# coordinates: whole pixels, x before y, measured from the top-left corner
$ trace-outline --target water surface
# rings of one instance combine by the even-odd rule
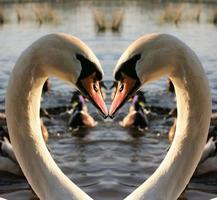
[[[202,23],[193,22],[186,20],[177,25],[160,23],[159,19],[162,11],[167,4],[152,3],[139,1],[80,1],[75,3],[64,3],[51,4],[59,19],[59,23],[55,24],[50,23],[40,25],[32,20],[27,20],[17,25],[15,11],[16,4],[7,4],[2,6],[10,18],[9,22],[0,27],[0,109],[4,111],[4,103],[5,91],[10,73],[20,53],[34,41],[45,34],[56,32],[65,32],[81,38],[95,53],[103,66],[106,84],[110,86],[112,78],[112,71],[119,57],[131,42],[140,36],[154,32],[163,32],[177,36],[191,47],[196,53],[200,59],[208,76],[212,90],[213,108],[216,109],[217,101],[217,59],[216,55],[217,45],[217,26],[206,21],[216,4],[202,5]],[[109,119],[103,120],[92,105],[88,105],[91,113],[101,123],[95,128],[82,131],[82,136],[74,135],[67,128],[66,121],[56,113],[52,112],[53,121],[45,121],[50,134],[48,145],[51,150],[53,157],[65,174],[95,199],[114,200],[119,200],[125,197],[152,174],[163,159],[169,144],[166,134],[171,126],[172,120],[168,121],[162,120],[165,116],[160,112],[151,121],[149,130],[135,138],[136,130],[127,130],[120,127],[117,122],[128,112],[128,105],[124,106],[119,115],[113,122]],[[149,105],[166,109],[175,107],[174,96],[166,92],[166,77],[148,85],[144,89]],[[124,9],[124,19],[120,33],[113,33],[109,30],[103,33],[97,32],[91,11],[96,8],[101,9],[110,19],[112,12],[118,9]],[[71,97],[72,89],[63,82],[53,78],[51,79],[52,89],[43,99],[42,106],[48,109],[68,106]],[[189,199],[207,199],[206,194],[217,194],[217,173],[193,179],[184,195]],[[15,177],[1,172],[0,181],[0,194],[11,195],[10,199],[14,199],[32,194],[25,179]],[[19,4],[27,13],[31,13],[32,8],[41,4]],[[197,4],[182,4],[189,13],[199,5]],[[109,107],[111,102],[108,91],[106,103]]]

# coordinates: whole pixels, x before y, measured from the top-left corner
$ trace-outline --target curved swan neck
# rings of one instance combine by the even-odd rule
[[[47,62],[40,63],[40,60],[37,60],[37,66],[32,58],[32,49],[30,48],[22,55],[16,64],[9,81],[6,98],[6,110],[7,120],[11,141],[18,161],[29,183],[40,199],[73,199],[78,200],[80,199],[91,200],[91,198],[81,190],[63,174],[54,161],[47,149],[41,133],[39,113],[42,87],[48,76],[44,72],[43,67],[50,64],[51,57],[47,57]],[[50,66],[48,69],[53,70]]]
[[[177,99],[177,107],[178,111],[177,126],[174,140],[171,147],[164,160],[152,176],[132,193],[124,200],[143,200],[147,199],[154,200],[158,199],[167,200],[173,200],[178,198],[188,183],[200,159],[207,137],[211,114],[211,98],[209,86],[205,73],[197,57],[191,49],[184,45],[181,45],[184,51],[186,52],[184,58],[175,60],[180,48],[170,55],[175,62],[171,66],[171,61],[167,58],[163,58],[164,62],[167,66],[167,74],[175,86],[175,90]],[[168,59],[170,63],[165,63],[165,59]]]

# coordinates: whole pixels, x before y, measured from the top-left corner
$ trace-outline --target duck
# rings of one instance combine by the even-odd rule
[[[68,110],[65,114],[66,119],[68,115],[68,125],[70,128],[70,129],[74,131],[74,132],[79,130],[79,128],[83,126],[87,127],[91,127],[91,128],[95,127],[98,123],[99,122],[95,121],[93,117],[89,114],[88,109],[85,98],[83,97],[79,91],[75,91],[71,99],[71,104],[72,106],[70,110]],[[64,114],[61,115],[64,116]],[[102,95],[103,97],[103,94]]]
[[[125,127],[125,128],[134,126],[135,127],[140,131],[143,131],[148,128],[148,121],[147,114],[150,113],[146,110],[145,106],[146,100],[143,93],[140,91],[141,92],[137,92],[137,94],[132,98],[132,102],[129,108],[129,113],[125,116],[123,120],[119,122],[120,126]]]

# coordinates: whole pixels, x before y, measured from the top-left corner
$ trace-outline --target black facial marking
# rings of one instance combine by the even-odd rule
[[[141,55],[139,54],[134,55],[132,58],[131,58],[122,64],[120,68],[115,75],[115,79],[118,80],[122,79],[121,78],[121,72],[122,72],[128,76],[136,80],[138,80],[139,79],[136,73],[136,71],[135,67],[137,62],[141,57]]]
[[[83,56],[84,55],[77,54],[76,57],[80,62],[82,67],[81,73],[78,79],[78,81],[83,79],[89,76],[95,72],[96,72],[96,76],[97,80],[101,80],[102,79],[102,75],[95,63],[92,62]]]

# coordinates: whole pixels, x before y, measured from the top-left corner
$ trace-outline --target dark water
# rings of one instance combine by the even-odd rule
[[[0,109],[4,111],[4,102],[5,90],[10,73],[21,52],[29,45],[39,37],[52,32],[65,32],[77,36],[90,46],[99,59],[104,69],[106,84],[111,84],[112,76],[112,71],[119,57],[129,44],[139,36],[153,32],[163,32],[172,34],[178,37],[191,47],[199,57],[209,78],[212,91],[213,103],[213,108],[216,109],[217,101],[217,36],[217,26],[208,22],[209,16],[217,5],[202,5],[201,23],[185,20],[178,25],[160,23],[159,18],[165,6],[158,3],[145,3],[141,1],[81,1],[76,3],[54,4],[50,5],[54,8],[60,23],[54,24],[49,23],[40,25],[32,20],[27,20],[17,25],[14,4],[2,5],[11,21],[0,27]],[[172,122],[163,120],[165,112],[151,118],[149,130],[137,137],[136,130],[123,129],[117,123],[128,111],[128,106],[124,107],[117,118],[113,122],[109,119],[102,120],[92,105],[88,105],[91,113],[99,122],[96,128],[85,130],[81,129],[82,134],[73,135],[66,126],[66,121],[53,111],[51,122],[47,120],[45,122],[50,134],[48,145],[54,158],[62,170],[77,184],[95,199],[116,200],[122,199],[126,196],[152,174],[164,157],[169,143],[166,135]],[[111,13],[120,8],[124,10],[124,17],[122,29],[119,33],[113,33],[109,30],[104,33],[97,33],[95,26],[92,13],[93,8],[98,8],[102,10],[111,18]],[[217,196],[217,174],[211,174],[192,180],[185,194],[188,199],[208,199],[207,194]],[[166,78],[148,85],[144,89],[149,105],[169,109],[175,107],[174,96],[166,92]],[[59,80],[51,78],[52,91],[43,98],[42,107],[51,109],[68,105],[70,100],[72,89]],[[0,181],[0,193],[10,195],[10,199],[23,199],[31,193],[25,180],[1,172]],[[185,19],[197,8],[198,4],[182,4],[187,12]],[[37,4],[21,4],[27,14],[31,16],[31,9]],[[108,91],[106,103],[110,105],[110,95]]]

